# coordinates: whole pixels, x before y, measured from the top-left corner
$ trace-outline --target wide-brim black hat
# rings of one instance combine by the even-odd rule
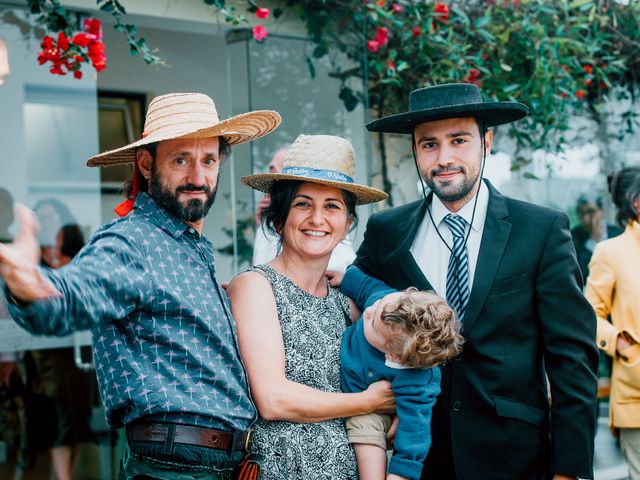
[[[365,126],[369,131],[378,132],[412,134],[416,125],[426,122],[451,118],[466,117],[473,117],[485,120],[487,128],[515,121],[526,116],[529,111],[528,107],[518,102],[484,102],[479,88],[475,84],[461,83],[431,86],[412,91],[409,98],[409,112],[389,116],[373,121]]]

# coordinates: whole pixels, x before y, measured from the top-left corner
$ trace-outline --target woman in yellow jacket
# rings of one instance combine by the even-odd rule
[[[621,446],[629,467],[631,480],[640,479],[640,222],[640,167],[629,167],[608,176],[609,190],[617,210],[617,219],[619,224],[626,227],[624,233],[619,236],[603,241],[596,246],[589,267],[590,274],[587,280],[586,295],[596,312],[598,318],[597,339],[598,347],[613,358],[610,401],[610,426],[620,432]]]

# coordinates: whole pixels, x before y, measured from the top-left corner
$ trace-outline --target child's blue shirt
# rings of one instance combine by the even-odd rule
[[[371,383],[384,379],[389,381],[396,396],[397,415],[399,419],[398,429],[395,438],[393,455],[389,464],[388,472],[411,479],[419,479],[425,459],[431,443],[430,426],[432,409],[437,396],[440,392],[440,371],[438,367],[423,369],[390,367],[385,362],[385,354],[370,345],[364,336],[364,323],[362,320],[347,329],[344,335],[341,348],[341,372],[342,388],[344,392],[357,392],[365,390]],[[386,295],[397,291],[389,287],[383,282],[365,274],[356,267],[352,266],[347,269],[340,288],[343,293],[352,298],[362,310]]]

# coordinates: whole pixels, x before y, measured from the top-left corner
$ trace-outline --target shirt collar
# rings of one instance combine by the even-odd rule
[[[177,239],[183,234],[188,231],[191,227],[170,213],[165,209],[157,204],[156,201],[145,192],[140,192],[136,197],[134,205],[135,211],[147,216],[151,222]]]
[[[469,200],[456,214],[464,218],[467,224],[471,224],[472,216],[473,220],[472,228],[477,232],[481,230],[485,220],[488,207],[489,193],[488,188],[482,180],[477,196],[478,198],[475,213],[473,213],[475,197]],[[439,226],[447,214],[453,213],[445,207],[441,200],[434,194],[432,197],[431,212],[435,225]]]

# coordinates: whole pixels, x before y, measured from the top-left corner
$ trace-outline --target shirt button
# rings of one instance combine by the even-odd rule
[[[373,372],[370,370],[369,369],[367,373],[368,377],[372,377],[373,376]]]
[[[195,232],[196,231],[192,228],[189,228],[189,233],[194,234]]]
[[[603,347],[607,346],[606,345],[606,340],[605,342],[604,340],[600,342],[600,345]]]
[[[462,406],[460,401],[454,401],[452,405],[452,409],[454,412],[458,412],[460,411]]]

